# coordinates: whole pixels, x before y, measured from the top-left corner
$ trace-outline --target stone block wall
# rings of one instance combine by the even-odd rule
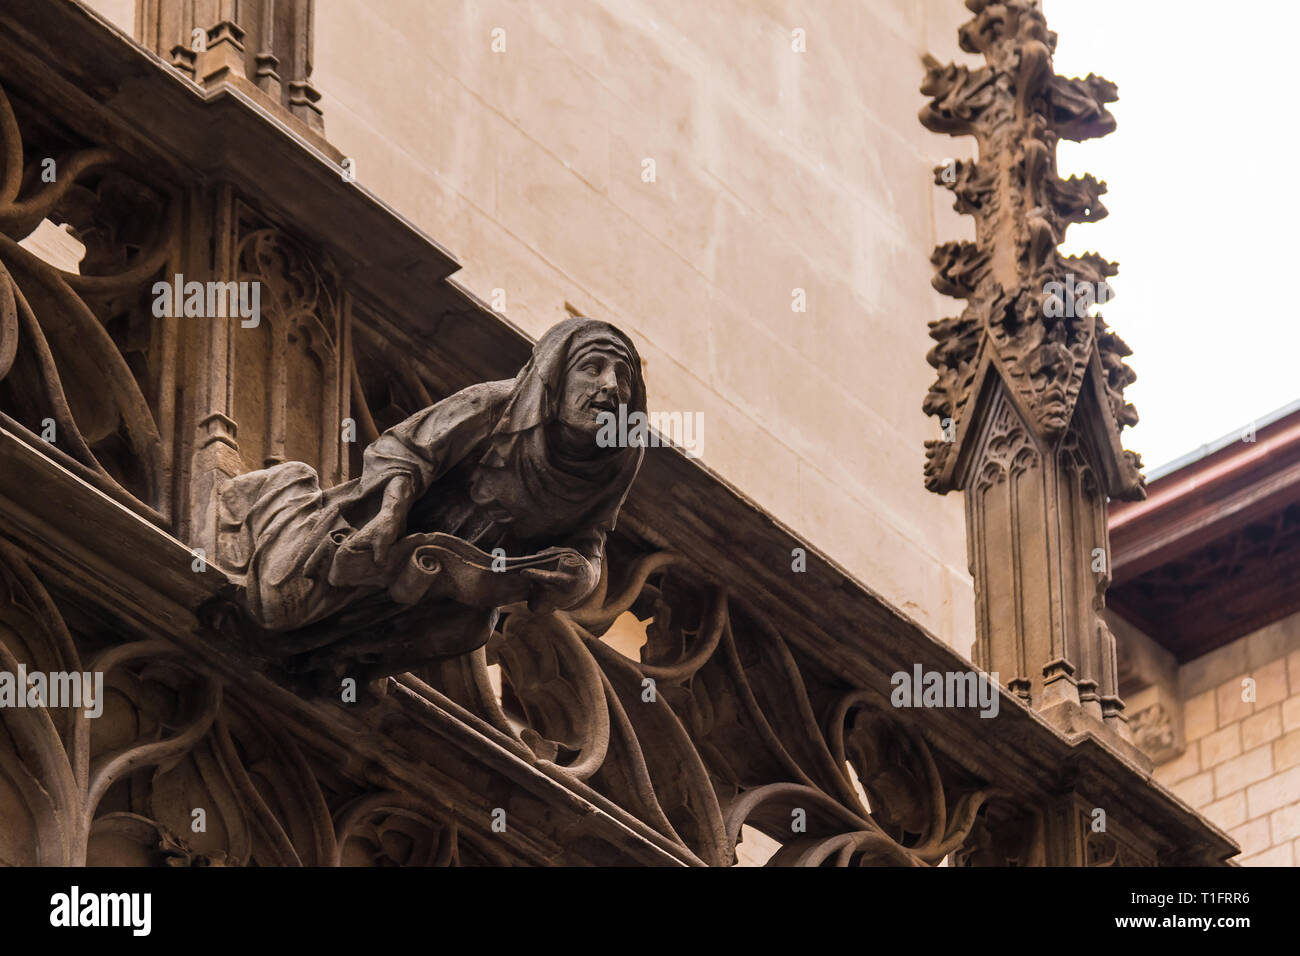
[[[1156,767],[1155,778],[1230,834],[1242,847],[1242,865],[1289,866],[1300,863],[1300,615],[1294,615],[1181,666],[1179,674],[1186,750]]]

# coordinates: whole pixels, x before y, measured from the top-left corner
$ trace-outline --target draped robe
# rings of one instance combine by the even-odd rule
[[[329,489],[322,489],[316,471],[304,462],[288,462],[232,478],[219,487],[220,554],[243,578],[246,609],[260,626],[269,631],[291,631],[322,622],[359,603],[379,609],[385,588],[392,583],[403,536],[438,531],[459,537],[487,552],[499,548],[512,557],[555,547],[570,547],[587,559],[587,594],[598,581],[605,541],[639,467],[643,448],[601,449],[595,456],[567,460],[550,433],[562,400],[565,374],[575,360],[594,348],[624,358],[633,372],[631,410],[646,410],[639,358],[631,341],[611,325],[586,319],[569,319],[546,332],[516,379],[471,385],[389,429],[365,450],[361,476]],[[497,611],[443,605],[378,613],[406,630],[401,639],[415,655],[433,658],[463,653],[487,641]],[[378,565],[369,551],[350,548],[349,536],[379,519],[384,493],[399,475],[408,479],[406,522],[387,561]]]

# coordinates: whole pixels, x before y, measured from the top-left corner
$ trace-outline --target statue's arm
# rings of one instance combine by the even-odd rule
[[[379,511],[347,544],[353,550],[368,548],[373,552],[375,564],[382,566],[387,562],[388,551],[405,529],[408,515],[415,499],[413,479],[409,475],[398,473],[387,479]]]
[[[559,546],[546,549],[542,552],[576,552],[583,560],[578,564],[563,564],[557,571],[534,569],[522,572],[536,583],[536,590],[529,606],[535,611],[545,611],[557,608],[571,608],[581,603],[594,591],[600,580],[604,552],[605,532],[598,528],[592,528],[567,539]]]
[[[431,485],[461,460],[489,433],[500,407],[506,383],[492,382],[471,386],[415,414],[384,432],[363,454],[360,496],[380,495],[380,509],[347,541],[347,551],[370,550],[377,565],[385,564],[390,547],[405,533],[410,509]]]
[[[406,477],[408,481],[399,486],[417,499],[435,481],[467,455],[491,430],[508,390],[509,382],[490,382],[470,386],[415,414],[387,430],[368,446],[363,454],[361,488],[363,495],[382,485],[388,487],[396,477]]]

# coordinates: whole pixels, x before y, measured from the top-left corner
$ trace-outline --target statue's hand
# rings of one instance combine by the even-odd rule
[[[402,530],[399,524],[383,520],[382,515],[368,523],[362,528],[352,534],[342,543],[340,550],[351,552],[355,554],[368,552],[377,568],[382,568],[386,566],[391,548]]]
[[[595,583],[592,579],[591,566],[584,560],[576,560],[571,562],[561,561],[556,570],[533,568],[524,569],[520,573],[534,583],[533,593],[529,600],[529,608],[536,613],[546,613],[557,608],[568,608],[580,602],[592,589]],[[577,554],[569,549],[547,549],[543,554],[553,551]]]
[[[384,489],[382,502],[378,513],[363,526],[340,543],[335,559],[334,572],[344,568],[355,569],[365,577],[386,573],[391,550],[395,542],[404,534],[412,493],[412,479],[405,475],[397,475],[389,480]],[[366,562],[373,564],[373,569],[363,567]]]

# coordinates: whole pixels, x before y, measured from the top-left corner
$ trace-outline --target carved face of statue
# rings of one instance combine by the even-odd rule
[[[565,375],[563,396],[558,414],[560,422],[577,432],[594,438],[601,427],[600,415],[605,412],[617,414],[619,405],[628,403],[632,394],[631,371],[626,360],[613,351],[595,348],[583,351],[571,362]]]

